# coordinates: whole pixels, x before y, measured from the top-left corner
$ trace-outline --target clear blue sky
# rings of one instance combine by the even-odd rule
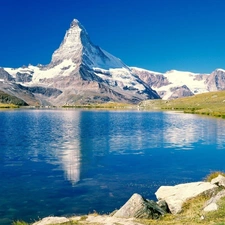
[[[37,65],[38,63],[45,64],[50,63],[52,52],[58,48],[73,18],[77,18],[86,29],[93,43],[99,46],[119,58],[125,63],[130,66],[136,66],[155,71],[164,72],[173,69],[197,72],[208,73],[212,72],[215,68],[225,68],[225,0],[53,0],[0,0],[0,66],[5,67],[17,67],[30,64]]]

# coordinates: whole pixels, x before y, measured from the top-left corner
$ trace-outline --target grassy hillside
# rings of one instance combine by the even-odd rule
[[[211,92],[202,94],[194,95],[194,96],[175,99],[169,100],[150,100],[144,101],[139,104],[139,107],[142,107],[148,109],[154,109],[173,110],[177,110],[186,112],[191,113],[201,114],[220,117],[225,118],[225,91],[219,91],[215,92]]]
[[[8,94],[2,91],[0,91],[0,108],[13,108],[21,106],[27,106],[27,103],[23,101],[23,100],[16,97]]]

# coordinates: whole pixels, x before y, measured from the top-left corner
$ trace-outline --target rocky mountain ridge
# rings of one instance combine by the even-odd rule
[[[53,53],[51,61],[48,65],[42,65],[40,64],[36,66],[30,65],[17,68],[0,68],[0,90],[8,94],[23,100],[30,105],[41,105],[56,106],[80,104],[100,103],[112,101],[116,102],[137,103],[144,100],[161,98],[166,99],[177,98],[212,91],[225,89],[225,70],[218,69],[209,74],[199,74],[174,70],[163,73],[149,71],[144,69],[127,66],[119,59],[92,43],[85,29],[78,20],[74,19],[66,33],[62,42],[57,50]]]

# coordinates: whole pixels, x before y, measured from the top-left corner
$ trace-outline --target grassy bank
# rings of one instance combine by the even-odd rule
[[[19,108],[19,106],[14,104],[8,104],[0,103],[0,109],[14,108]]]
[[[215,92],[211,92],[202,94],[194,95],[194,96],[175,99],[167,100],[150,100],[144,101],[139,104],[139,107],[146,109],[150,109],[171,110],[175,110],[182,111],[186,113],[190,113],[206,115],[220,117],[225,118],[225,91],[219,91]]]
[[[209,212],[203,212],[202,209],[204,204],[209,198],[209,196],[201,195],[186,202],[183,207],[183,211],[179,214],[176,215],[168,214],[164,216],[157,220],[145,219],[135,219],[139,224],[148,225],[196,225],[200,224],[205,225],[225,225],[225,198],[222,198],[219,202],[219,208],[217,211]],[[99,217],[98,213],[90,215],[84,216],[71,218],[70,222],[61,223],[61,225],[91,225],[89,224],[96,225],[102,225],[102,223],[96,222],[86,221],[89,216]],[[29,224],[21,221],[13,222],[13,225],[27,225]],[[119,223],[114,224],[122,225],[124,224],[122,218]],[[58,225],[57,223],[53,225]]]
[[[105,102],[107,103],[95,104],[79,105],[65,105],[61,107],[66,108],[80,108],[97,109],[135,109],[138,107],[135,105],[125,103],[111,102]]]

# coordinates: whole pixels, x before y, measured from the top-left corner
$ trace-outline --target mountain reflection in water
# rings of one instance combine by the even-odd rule
[[[210,172],[216,170],[225,170],[225,120],[180,113],[168,112],[120,111],[93,111],[68,109],[70,110],[12,110],[0,111],[0,174],[1,180],[0,193],[4,193],[0,198],[0,225],[10,225],[12,220],[25,220],[29,222],[39,218],[51,215],[84,214],[95,211],[107,213],[121,206],[132,194],[136,192],[150,199],[155,199],[154,193],[160,186],[201,180]]]

